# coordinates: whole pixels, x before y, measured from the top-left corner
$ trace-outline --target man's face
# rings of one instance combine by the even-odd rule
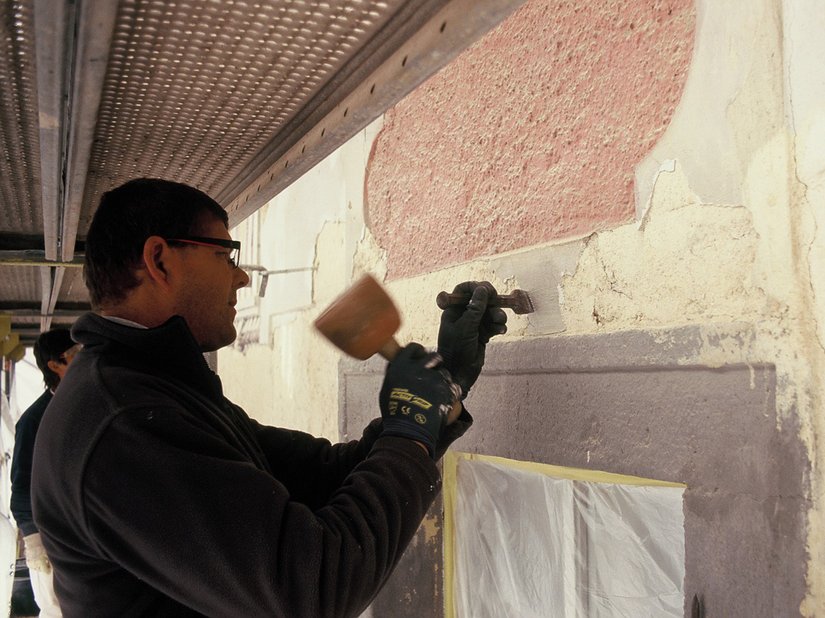
[[[234,319],[236,314],[237,290],[249,284],[249,278],[245,271],[234,266],[229,259],[230,250],[222,247],[188,245],[180,248],[185,266],[184,277],[178,290],[176,312],[185,319],[192,333],[204,352],[213,351],[231,343],[236,337]],[[198,230],[198,236],[231,240],[230,234],[219,219],[211,219]]]

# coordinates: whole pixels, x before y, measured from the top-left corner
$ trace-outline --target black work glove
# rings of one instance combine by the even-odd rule
[[[435,448],[453,403],[458,396],[447,371],[440,367],[441,360],[436,353],[428,353],[420,344],[412,343],[402,349],[388,366],[379,397],[379,403],[383,420],[383,435],[403,437],[418,441],[425,445],[431,456],[435,458]]]
[[[438,353],[443,359],[444,365],[450,372],[455,382],[462,388],[462,401],[480,375],[484,362],[486,345],[493,336],[505,333],[507,317],[502,308],[487,308],[487,301],[498,293],[490,282],[462,282],[454,288],[453,293],[472,296],[467,306],[457,305],[451,306],[443,311],[438,336]]]

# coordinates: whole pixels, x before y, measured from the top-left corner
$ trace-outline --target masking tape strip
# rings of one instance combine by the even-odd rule
[[[476,461],[492,463],[516,469],[567,480],[628,485],[681,488],[687,488],[686,484],[606,472],[595,470],[568,467],[524,461],[512,460],[506,458],[468,453],[456,453],[456,459],[464,459],[470,461]]]
[[[457,494],[456,476],[458,461],[461,455],[454,451],[448,450],[442,460],[442,478],[444,518],[443,527],[443,557],[444,579],[444,618],[455,618],[455,605],[453,592],[455,588],[455,547],[454,518]]]

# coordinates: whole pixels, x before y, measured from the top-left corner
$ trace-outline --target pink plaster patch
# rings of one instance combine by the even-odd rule
[[[646,155],[669,124],[685,83],[693,45],[695,15],[692,0],[644,2],[621,0],[588,3],[529,0],[515,14],[387,113],[384,128],[374,143],[366,184],[368,222],[378,243],[387,250],[390,278],[411,276],[456,263],[550,241],[575,237],[630,221],[634,217],[633,178],[635,165]]]

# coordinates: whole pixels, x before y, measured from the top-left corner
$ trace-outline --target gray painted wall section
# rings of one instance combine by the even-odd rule
[[[656,332],[644,331],[602,335],[552,337],[490,345],[484,374],[466,403],[476,420],[472,430],[454,446],[459,450],[551,464],[585,468],[685,483],[686,616],[694,594],[702,595],[708,616],[753,618],[797,615],[805,593],[805,541],[809,464],[794,418],[776,419],[776,378],[772,364],[739,362],[715,367],[703,366],[702,359],[712,357],[713,347],[738,341],[742,350],[753,335],[747,328],[733,324],[723,329],[692,327]],[[441,539],[416,542],[374,606],[382,609],[377,615],[441,616]],[[384,363],[374,358],[364,364],[349,360],[341,362],[341,431],[344,438],[354,438],[375,412]],[[386,613],[397,602],[397,614]],[[440,505],[430,515],[440,518]]]

